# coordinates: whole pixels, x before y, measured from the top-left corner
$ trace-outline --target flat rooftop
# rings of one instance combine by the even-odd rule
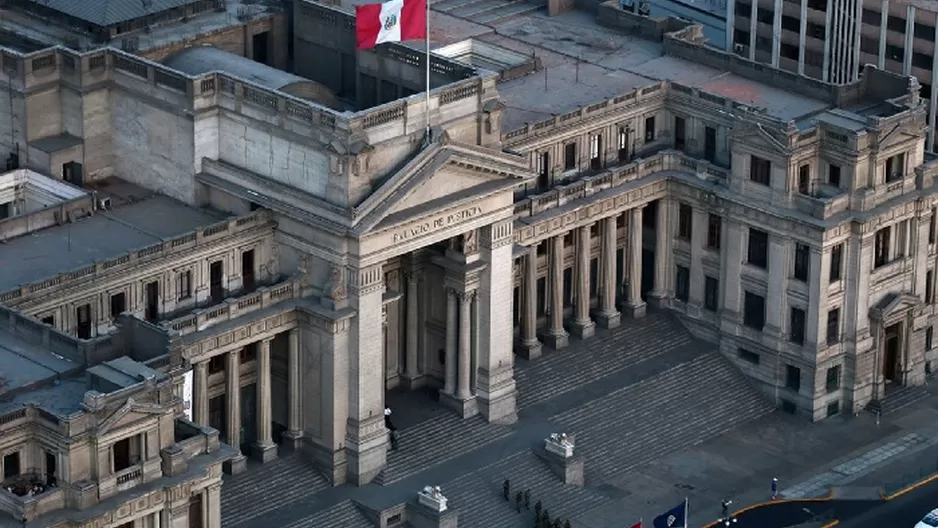
[[[97,189],[99,197],[110,197],[112,208],[78,220],[73,223],[33,232],[23,236],[7,240],[5,244],[0,244],[0,262],[4,262],[4,269],[0,276],[0,291],[8,291],[21,285],[41,280],[146,247],[220,221],[227,217],[220,213],[194,208],[123,181],[111,178]]]
[[[19,408],[28,403],[35,403],[52,412],[64,416],[77,410],[86,389],[86,382],[84,377],[61,380],[58,384],[48,384],[49,381],[73,371],[81,366],[38,345],[29,342],[0,328],[0,414]],[[8,398],[3,395],[34,385],[43,385],[37,389]]]
[[[516,17],[495,25],[495,32],[479,35],[474,38],[529,55],[535,53],[541,58],[546,70],[498,84],[498,91],[508,106],[503,126],[504,132],[520,128],[527,122],[541,121],[663,80],[672,80],[717,95],[765,109],[769,116],[786,121],[832,107],[827,102],[784,90],[728,72],[700,65],[677,57],[665,55],[661,43],[600,26],[592,13],[573,11],[549,18],[544,10]]]

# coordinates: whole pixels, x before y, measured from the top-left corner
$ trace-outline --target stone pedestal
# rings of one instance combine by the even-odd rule
[[[525,359],[531,360],[539,358],[542,354],[542,344],[536,339],[531,342],[521,341],[516,344],[515,349],[517,355]]]
[[[565,485],[584,486],[584,458],[574,455],[575,437],[566,435],[552,434],[542,445],[536,446],[533,450],[535,454],[548,465],[549,469],[561,479]]]
[[[659,310],[664,310],[670,308],[670,297],[668,297],[666,293],[664,294],[659,294],[652,292],[647,295],[647,301],[654,309]]]
[[[469,418],[479,414],[479,410],[476,398],[472,396],[468,398],[462,399],[455,395],[447,394],[441,391],[440,394],[440,402],[446,406],[454,410],[463,418]]]
[[[290,452],[295,452],[300,450],[302,445],[302,439],[303,433],[300,431],[287,431],[281,435],[281,442],[280,447]]]
[[[278,452],[278,446],[273,443],[268,444],[256,444],[252,447],[252,451],[253,458],[263,463],[266,463],[277,458]]]
[[[247,465],[247,460],[245,456],[239,453],[237,455],[223,463],[223,470],[230,475],[235,475],[245,472]]]
[[[605,313],[601,312],[596,315],[596,319],[599,325],[604,328],[611,329],[618,327],[621,323],[621,315],[617,310],[609,313]]]
[[[571,329],[574,335],[581,339],[586,339],[595,335],[595,323],[588,319],[581,321],[574,321],[571,326]]]
[[[556,350],[566,348],[569,344],[569,334],[565,332],[558,332],[554,333],[550,332],[546,332],[539,337],[541,341],[548,346]]]
[[[646,315],[647,311],[647,305],[643,302],[632,304],[627,303],[623,305],[623,313],[628,317],[634,319],[638,319],[642,318]]]
[[[421,374],[416,374],[411,377],[411,376],[405,373],[405,374],[401,376],[400,381],[401,385],[407,390],[411,390],[412,391],[423,387],[427,385],[427,377]]]
[[[438,487],[428,486],[418,493],[417,502],[408,504],[407,517],[409,524],[415,528],[458,528],[458,512],[449,508],[447,500]]]

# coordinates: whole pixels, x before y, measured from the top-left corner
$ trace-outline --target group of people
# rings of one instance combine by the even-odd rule
[[[54,488],[57,484],[57,480],[53,473],[46,474],[46,483],[32,482],[28,482],[9,485],[5,487],[6,491],[18,496],[25,496],[30,497],[42,494],[50,488]]]

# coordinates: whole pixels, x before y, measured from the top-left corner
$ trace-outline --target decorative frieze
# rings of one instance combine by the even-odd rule
[[[349,279],[349,291],[351,295],[358,297],[362,297],[369,294],[383,290],[384,286],[384,280],[382,264],[375,264],[361,269],[350,266],[347,269]]]

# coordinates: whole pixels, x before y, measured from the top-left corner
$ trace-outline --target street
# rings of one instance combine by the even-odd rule
[[[850,520],[842,520],[837,528],[879,528],[883,527],[906,528],[912,528],[924,517],[926,513],[938,507],[938,481],[934,481],[907,493],[891,501],[886,502]]]

